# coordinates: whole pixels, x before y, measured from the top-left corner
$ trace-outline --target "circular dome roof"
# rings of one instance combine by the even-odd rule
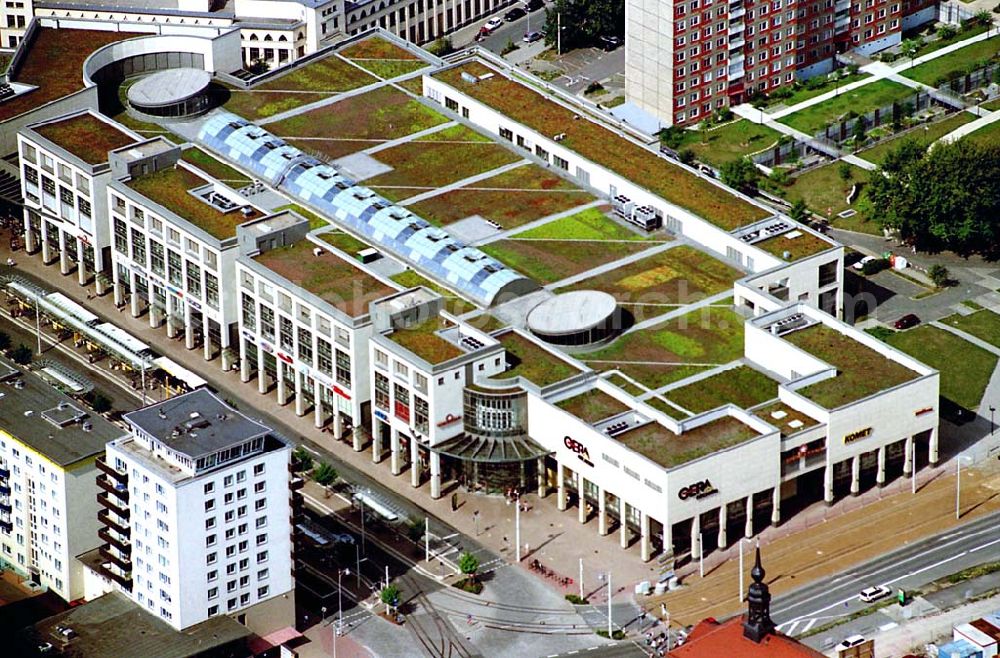
[[[155,107],[176,104],[203,92],[211,82],[211,75],[204,70],[192,68],[177,68],[158,72],[143,78],[128,89],[127,98],[130,104],[140,107]]]
[[[599,291],[583,290],[561,294],[541,303],[531,310],[527,318],[528,328],[534,333],[541,335],[567,335],[585,332],[604,325],[615,313],[617,308],[617,301],[612,295]]]

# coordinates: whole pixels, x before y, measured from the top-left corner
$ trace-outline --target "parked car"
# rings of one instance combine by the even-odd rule
[[[481,29],[480,33],[485,32],[487,35],[493,32],[502,25],[503,21],[497,17],[493,17],[486,22]]]
[[[864,643],[866,641],[864,637],[860,635],[854,635],[847,638],[835,647],[836,652],[846,650]]]
[[[524,9],[528,12],[533,12],[543,8],[544,4],[543,0],[527,0],[523,5]]]
[[[612,51],[622,45],[622,40],[620,37],[611,35],[612,36],[602,36],[599,38],[599,42],[602,48],[606,51]]]
[[[512,22],[526,15],[525,10],[520,7],[514,7],[504,14],[504,20],[508,22]]]
[[[532,31],[525,34],[522,41],[526,43],[533,43],[542,39],[543,37],[542,33],[537,31]]]
[[[920,323],[920,318],[916,315],[911,313],[899,318],[893,325],[895,329],[900,330],[907,329]]]
[[[865,264],[876,259],[872,256],[865,256],[859,260],[852,265],[852,269],[853,268],[860,271],[864,269]]]
[[[874,586],[861,590],[858,597],[861,602],[870,603],[889,595],[891,591],[887,586]]]

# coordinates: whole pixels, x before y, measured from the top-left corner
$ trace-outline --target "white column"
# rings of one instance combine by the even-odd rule
[[[49,226],[47,221],[42,220],[40,221],[41,227],[41,239],[42,257],[44,265],[48,265],[52,262],[51,246],[49,242],[48,235]]]
[[[664,553],[668,555],[673,555],[673,542],[672,523],[668,520],[663,522],[662,533],[662,540]]]
[[[546,466],[544,457],[540,457],[536,459],[537,479],[537,494],[539,498],[544,498],[547,494],[548,487],[547,486],[547,477]]]
[[[607,494],[603,488],[598,488],[598,529],[599,535],[604,536],[608,534]]]
[[[163,312],[163,309],[159,309],[154,303],[155,297],[152,281],[147,280],[149,287],[150,302],[148,316],[149,324],[150,328],[158,328],[160,321],[160,317]],[[169,328],[168,330],[168,336],[169,334]]]
[[[650,539],[650,520],[648,515],[644,512],[640,512],[640,557],[643,562],[649,562],[651,552]]]
[[[113,275],[113,291],[114,303],[116,307],[124,303],[124,291],[117,268],[115,268]],[[134,292],[132,297],[135,298]]]
[[[361,427],[354,427],[352,430],[352,447],[355,452],[361,452],[363,449],[364,437],[363,432]]]
[[[578,511],[578,521],[582,524],[587,523],[587,503],[584,492],[585,478],[579,470],[577,476]]]
[[[330,403],[333,405],[332,414],[333,431],[334,437],[338,440],[342,439],[344,434],[343,417],[337,405],[336,398],[330,398],[334,401]]]
[[[70,264],[68,252],[66,244],[67,233],[59,228],[58,233],[58,237],[60,252],[59,261],[60,259],[60,273],[67,276],[70,272]]]
[[[250,365],[246,345],[246,339],[241,336],[239,340],[240,368],[240,380],[245,383],[249,381],[251,377],[250,372]]]
[[[203,337],[203,355],[205,361],[211,361],[214,357],[214,352],[210,336],[210,319],[203,313],[202,331]],[[220,325],[220,334],[222,330]]]
[[[380,421],[376,420],[373,422],[372,437],[372,460],[376,463],[380,462],[382,458],[382,427],[384,424]]]
[[[136,286],[137,277],[134,272],[130,272],[129,276],[130,280],[130,287],[131,291],[130,298],[130,312],[133,318],[138,318],[141,313],[139,296],[137,293],[137,284]]]
[[[885,482],[886,452],[886,448],[884,445],[879,447],[877,455],[877,467],[876,482],[879,487],[884,486]]]
[[[393,476],[397,476],[401,473],[400,460],[400,445],[399,432],[393,428],[391,428],[390,442],[391,458],[390,464],[391,466],[391,472]]]
[[[727,545],[727,533],[728,511],[728,505],[724,503],[719,507],[719,519],[718,526],[719,528],[717,545],[720,550],[725,549]]]
[[[834,464],[828,460],[824,470],[824,501],[830,506],[834,500],[834,492],[833,485],[834,479],[833,475],[834,469]]]
[[[860,455],[856,455],[851,458],[851,479],[850,492],[852,496],[856,496],[860,494]]]
[[[939,450],[938,427],[935,426],[931,431],[929,439],[929,463],[932,465],[936,465],[939,460]]]
[[[411,436],[410,443],[410,463],[411,485],[416,488],[420,486],[421,474],[421,470],[419,454],[419,446],[417,440]]]
[[[275,363],[275,373],[276,383],[277,401],[280,406],[284,406],[288,401],[286,380],[284,374],[284,369],[287,367],[280,358],[276,358]]]
[[[745,525],[745,532],[744,534],[747,539],[752,538],[754,533],[753,514],[754,507],[753,502],[753,493],[747,496],[746,504]]]
[[[184,303],[183,307],[184,311],[184,321],[185,343],[186,349],[191,350],[195,348],[195,337],[191,307],[188,303]]]
[[[692,561],[698,560],[701,555],[701,535],[700,514],[696,514],[692,519],[691,532],[691,553]]]
[[[165,306],[165,312],[167,320],[167,327],[166,329],[168,338],[174,339],[177,333],[177,332],[173,318],[175,302],[170,292],[165,290],[164,294]]]
[[[84,244],[82,240],[76,237],[77,257],[77,263],[78,283],[82,286],[87,285],[87,271],[84,258]]]
[[[625,501],[624,497],[619,496],[620,539],[620,545],[623,549],[628,548],[629,540],[629,533],[627,519],[627,504]]]
[[[314,426],[317,428],[322,428],[325,420],[325,415],[321,398],[322,385],[318,381],[314,381],[313,393],[314,405]],[[335,438],[339,439],[339,432],[335,431]]]
[[[430,475],[430,483],[431,497],[437,499],[441,497],[441,471],[440,454],[431,450],[429,457]]]
[[[913,461],[914,449],[912,435],[905,438],[904,449],[904,456],[903,469],[904,475],[909,475],[914,471],[913,467],[914,459]]]
[[[778,526],[781,521],[781,485],[780,481],[774,488],[772,492],[772,515],[771,522],[774,527]]]
[[[564,512],[567,508],[567,496],[565,484],[565,475],[563,466],[558,460],[556,464],[557,474],[557,509]]]
[[[303,374],[297,370],[293,370],[294,379],[295,409],[296,416],[302,417],[306,412],[306,406],[304,392],[303,393],[304,386],[303,382],[304,378]]]
[[[25,249],[28,254],[33,253],[38,247],[36,240],[32,231],[31,216],[26,209],[23,214],[23,222],[25,233]]]

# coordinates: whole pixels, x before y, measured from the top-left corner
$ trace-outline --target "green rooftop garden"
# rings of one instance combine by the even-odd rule
[[[587,209],[528,230],[514,234],[516,239],[586,240],[593,241],[641,241],[649,236],[640,234],[610,218],[606,213],[607,206],[587,208]],[[667,241],[664,236],[660,236],[660,240]]]
[[[540,387],[544,387],[564,380],[579,373],[575,367],[542,348],[514,331],[510,331],[497,337],[507,352],[506,359],[509,368],[504,372],[494,376],[493,380],[502,380],[520,376]]]
[[[756,431],[736,419],[729,417],[724,417],[678,435],[666,428],[654,422],[613,437],[627,447],[641,454],[665,468],[672,468],[736,445],[759,436]]]
[[[447,327],[441,318],[435,316],[413,325],[403,328],[393,330],[387,337],[430,364],[435,365],[464,354],[462,350],[452,343],[439,335],[436,332]]]
[[[927,124],[923,124],[890,139],[886,140],[871,148],[858,153],[859,157],[873,163],[881,165],[888,154],[897,148],[905,141],[914,141],[926,148],[943,136],[953,131],[966,123],[973,121],[976,117],[968,112],[960,111],[942,120]]]
[[[235,189],[248,185],[253,181],[233,167],[221,161],[198,147],[193,147],[182,150],[182,159],[197,167],[207,174]]]
[[[121,130],[89,113],[85,113],[66,119],[38,126],[34,129],[38,134],[68,151],[88,164],[96,165],[108,162],[108,152],[137,142],[137,140]]]
[[[236,226],[262,216],[260,212],[255,210],[246,216],[237,208],[225,213],[221,212],[207,202],[189,193],[189,191],[209,184],[209,182],[186,168],[176,166],[146,175],[133,178],[126,183],[128,187],[220,240],[228,239],[235,236]]]
[[[276,212],[290,210],[295,212],[309,220],[309,224],[310,230],[326,227],[331,225],[331,223],[316,213],[298,204],[290,203],[278,207],[273,210]]]
[[[611,383],[620,388],[631,395],[636,396],[642,395],[646,390],[634,384],[617,373],[613,373],[605,378],[610,383]]]
[[[604,348],[576,357],[596,370],[618,370],[650,389],[655,389],[705,370],[742,358],[744,351],[744,319],[727,306],[709,306],[639,331],[629,332]]]
[[[368,303],[396,292],[395,288],[384,283],[355,266],[348,260],[326,250],[319,256],[314,255],[315,244],[308,240],[302,240],[291,245],[268,250],[255,257],[256,261],[292,283],[315,295],[327,303],[352,317],[357,317],[368,314]]]
[[[504,147],[463,126],[454,126],[410,142],[406,142],[378,152],[373,157],[394,169],[366,180],[364,184],[390,200],[396,201],[510,164],[518,161],[520,157]]]
[[[437,225],[443,225],[476,215],[495,222],[505,229],[512,229],[540,218],[555,214],[593,201],[594,197],[547,170],[534,164],[527,164],[461,188],[440,194],[410,206],[411,210],[428,221]]]
[[[772,128],[743,119],[741,119],[706,131],[685,130],[681,132],[682,139],[677,151],[687,149],[693,152],[698,160],[717,168],[727,163],[758,152],[775,145],[782,135]]]
[[[480,246],[482,251],[517,271],[543,284],[553,283],[647,249],[651,246],[638,241],[633,242],[525,239],[504,239]]]
[[[836,376],[796,391],[827,409],[834,409],[919,377],[918,373],[884,356],[855,340],[822,324],[817,324],[783,335],[784,339],[836,368]]]
[[[748,408],[777,397],[777,383],[765,374],[746,366],[739,366],[682,387],[670,390],[662,395],[695,414],[711,410],[728,403],[732,403],[742,408]]]
[[[555,405],[565,411],[590,424],[595,423],[628,410],[629,407],[601,390],[595,388],[559,402]]]
[[[822,238],[805,231],[796,229],[752,244],[753,245],[783,260],[793,262],[833,248],[835,245]]]
[[[970,44],[959,49],[931,60],[902,72],[903,76],[924,84],[936,87],[944,84],[956,77],[964,75],[984,66],[994,60],[1000,53],[1000,37],[993,37],[988,39]]]
[[[365,249],[370,248],[370,245],[341,230],[332,230],[327,232],[319,233],[316,237],[347,254],[348,256],[355,257],[357,253]]]
[[[393,43],[386,39],[378,36],[374,36],[353,43],[339,51],[340,56],[350,59],[404,60],[414,60],[421,61],[419,57],[410,51]]]
[[[84,88],[82,69],[84,61],[95,51],[107,45],[135,37],[150,35],[136,33],[95,30],[40,28],[29,48],[28,53],[10,79],[20,83],[38,86],[35,90],[0,104],[0,121],[19,115],[80,90]]]
[[[821,131],[828,125],[851,113],[860,115],[895,102],[901,102],[908,99],[915,94],[915,90],[887,79],[881,79],[845,92],[835,97],[782,117],[778,121],[807,134],[811,136]]]
[[[561,145],[684,208],[725,229],[730,230],[768,216],[768,212],[743,200],[720,187],[675,165],[655,152],[636,144],[585,118],[574,119],[574,111],[566,108],[528,86],[511,80],[500,72],[480,62],[471,62],[437,73],[434,77],[518,122],[550,138],[559,134],[566,134]],[[492,77],[471,84],[461,78],[463,71],[476,76],[492,73]]]
[[[887,338],[888,343],[940,372],[940,395],[969,410],[978,408],[998,360],[997,356],[945,330],[929,325],[923,325],[907,331],[895,332]]]
[[[614,295],[621,303],[638,302],[662,304],[687,304],[730,288],[733,282],[742,275],[740,271],[688,245],[680,245],[622,266],[571,285],[566,290],[599,290]]]
[[[788,436],[817,425],[818,421],[780,401],[776,401],[754,411],[755,415],[775,426],[780,430],[782,436]]]
[[[422,286],[434,291],[441,295],[445,301],[443,309],[457,316],[476,309],[475,305],[446,288],[434,282],[412,269],[408,269],[390,277],[395,282],[405,289]]]
[[[677,420],[682,420],[691,416],[684,412],[677,408],[658,396],[654,396],[643,400],[649,406],[660,411],[668,416]]]
[[[996,347],[1000,347],[1000,315],[988,309],[983,309],[968,315],[953,314],[942,319],[942,322],[974,336]]]

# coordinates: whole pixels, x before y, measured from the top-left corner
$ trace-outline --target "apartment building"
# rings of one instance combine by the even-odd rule
[[[261,635],[294,623],[293,564],[289,466],[291,445],[261,424],[234,410],[206,389],[200,389],[124,415],[131,434],[107,444],[98,482],[108,493],[101,501],[102,562],[97,570],[110,586],[129,595],[138,605],[180,630],[221,614],[232,616]]]
[[[697,123],[718,109],[743,102],[753,94],[769,92],[808,77],[827,73],[835,67],[835,56],[851,50],[867,55],[899,43],[903,29],[934,19],[933,3],[925,0],[912,3],[892,0],[686,0],[677,2],[626,2],[626,98],[667,125],[687,125]]]
[[[37,586],[51,590],[69,603],[84,596],[84,573],[74,556],[98,546],[98,501],[108,493],[98,490],[96,462],[106,442],[121,437],[125,432],[100,416],[94,415],[32,373],[25,372],[6,360],[0,358],[0,562]]]

